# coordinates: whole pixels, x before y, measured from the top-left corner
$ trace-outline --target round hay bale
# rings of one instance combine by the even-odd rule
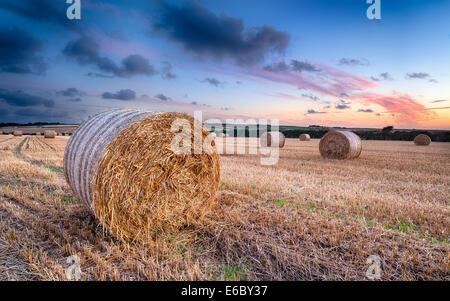
[[[299,136],[299,140],[302,141],[310,141],[310,139],[311,139],[309,134],[302,134]]]
[[[416,136],[414,140],[415,145],[423,146],[427,146],[430,145],[431,141],[431,139],[428,135],[424,134],[420,134]]]
[[[35,135],[39,136],[40,134],[41,136],[41,132],[36,132]]]
[[[17,130],[13,132],[13,135],[16,136],[22,136],[23,134],[23,132],[19,130]]]
[[[281,132],[275,131],[271,131],[273,132],[267,132],[263,133],[260,137],[260,143],[261,147],[277,147],[281,148],[284,147],[285,143],[285,137]]]
[[[195,120],[188,115],[177,113],[160,113],[132,110],[112,110],[94,116],[82,124],[70,138],[64,154],[64,170],[66,179],[75,194],[113,235],[120,239],[144,243],[149,241],[158,233],[175,231],[184,226],[200,222],[215,202],[220,180],[220,161],[215,149],[214,141],[210,142],[214,148],[209,154],[204,150],[199,154],[194,154],[194,137],[191,133],[191,146],[189,154],[175,153],[171,150],[172,139],[181,133],[171,132],[171,126],[176,119],[187,120],[193,130]],[[202,131],[202,142],[211,133],[200,124]]]
[[[362,149],[362,145],[360,137],[352,132],[346,131],[330,131],[324,135],[320,141],[319,145],[319,149],[322,157],[329,159],[349,159],[358,158],[361,153]]]
[[[56,132],[52,130],[47,130],[45,131],[44,132],[44,138],[55,138],[56,136]]]

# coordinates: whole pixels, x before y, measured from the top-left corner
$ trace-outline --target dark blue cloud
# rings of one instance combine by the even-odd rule
[[[304,71],[311,72],[318,72],[321,70],[312,64],[305,61],[293,60],[292,59],[289,65],[283,61],[281,62],[274,63],[269,65],[266,65],[263,69],[270,72],[276,73],[288,71],[300,72]],[[301,87],[298,88],[301,89]]]
[[[0,100],[12,106],[24,107],[33,106],[37,106],[54,107],[54,101],[49,99],[44,98],[37,96],[31,95],[19,90],[11,91],[13,90],[0,89]]]
[[[155,97],[160,100],[164,101],[168,101],[172,99],[171,98],[166,96],[163,94],[157,94]]]
[[[66,11],[69,6],[64,0],[21,0],[17,1],[5,0],[0,0],[0,8],[14,13],[22,17],[36,21],[54,24],[61,27],[79,32],[83,31],[81,25],[82,20],[69,20],[66,15]]]
[[[201,82],[205,82],[216,87],[218,87],[222,84],[218,79],[214,78],[206,78]]]
[[[57,92],[57,95],[60,95],[68,97],[84,96],[86,94],[82,91],[77,89],[72,87],[73,88],[68,88],[64,90],[60,91]]]
[[[346,58],[342,58],[339,62],[340,65],[358,66],[365,66],[369,65],[369,61],[366,59],[362,59]]]
[[[102,98],[105,99],[114,99],[126,101],[130,100],[134,100],[136,98],[136,94],[135,91],[128,89],[123,89],[115,93],[108,92],[104,92],[102,95]]]
[[[153,29],[164,33],[171,39],[181,44],[185,50],[203,57],[208,56],[215,59],[230,58],[241,65],[250,65],[261,61],[267,53],[272,52],[282,53],[289,44],[290,37],[287,33],[281,32],[271,26],[267,25],[245,28],[242,20],[222,14],[218,16],[201,5],[196,1],[187,1],[183,6],[179,7],[163,2],[159,7],[159,13],[153,21]]]
[[[19,28],[10,28],[0,27],[0,72],[21,73],[21,74],[30,73],[41,74],[47,69],[47,65],[42,57],[37,54],[43,49],[43,43],[26,31]]]
[[[137,75],[145,75],[150,76],[157,73],[148,60],[140,55],[134,54],[128,56],[122,60],[121,65],[117,65],[114,61],[106,57],[100,55],[99,50],[99,45],[92,37],[84,36],[69,42],[63,50],[63,54],[69,58],[73,59],[83,66],[89,64],[97,66],[101,71],[112,74],[118,77],[131,77]]]

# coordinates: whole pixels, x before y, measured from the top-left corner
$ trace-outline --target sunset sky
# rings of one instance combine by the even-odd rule
[[[90,115],[112,108],[140,108],[161,111],[177,111],[191,113],[201,109],[204,118],[279,119],[281,124],[306,126],[311,125],[362,127],[382,127],[388,125],[400,128],[450,129],[450,1],[425,0],[381,0],[381,20],[368,20],[366,0],[344,0],[340,1],[302,0],[107,1],[81,0],[81,20],[69,20],[66,15],[66,0],[0,0],[0,122],[32,122],[41,121],[75,123],[83,121]]]

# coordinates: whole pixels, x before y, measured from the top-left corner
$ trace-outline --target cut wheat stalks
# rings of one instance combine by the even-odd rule
[[[56,132],[51,130],[47,130],[45,131],[44,132],[44,138],[55,138],[56,136]]]
[[[271,131],[273,132],[267,132],[263,133],[260,137],[260,143],[261,147],[277,147],[281,148],[284,147],[285,143],[285,137],[281,132],[275,131]]]
[[[352,132],[346,131],[330,131],[324,135],[320,141],[319,145],[319,149],[322,157],[329,159],[349,159],[358,158],[361,153],[362,149],[362,145],[360,137]]]
[[[419,134],[419,135],[415,137],[414,141],[415,145],[426,146],[430,145],[431,143],[431,138],[427,135],[423,134]]]
[[[209,154],[203,150],[198,154],[194,154],[194,135],[170,131],[174,120],[181,119],[194,128],[194,119],[188,115],[176,113],[159,113],[131,110],[114,110],[98,114],[82,124],[70,138],[64,154],[64,169],[66,179],[75,194],[113,235],[123,240],[144,243],[152,239],[158,233],[175,231],[185,226],[200,222],[215,202],[220,180],[220,172],[219,157],[216,152],[214,141],[210,142],[213,147]],[[176,153],[171,149],[171,143],[175,135],[184,135],[187,141],[191,141],[190,154]],[[202,134],[195,137],[196,141],[202,137],[202,142],[210,133],[197,121]]]
[[[23,134],[23,132],[18,130],[16,131],[14,131],[13,134],[15,136],[22,136]]]
[[[299,136],[299,140],[302,141],[310,141],[310,139],[311,139],[309,134],[302,134]]]

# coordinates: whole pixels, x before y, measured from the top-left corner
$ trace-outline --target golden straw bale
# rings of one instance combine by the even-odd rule
[[[285,137],[281,132],[275,131],[271,131],[273,132],[267,132],[263,133],[260,137],[260,143],[261,147],[276,147],[283,148],[285,144]]]
[[[13,135],[16,136],[22,136],[23,134],[23,132],[19,130],[17,130],[13,132]]]
[[[77,197],[82,201],[112,234],[120,239],[145,243],[152,239],[158,233],[175,231],[185,226],[201,222],[215,202],[220,180],[220,162],[212,140],[210,151],[200,150],[197,155],[194,151],[195,141],[204,140],[211,133],[189,115],[177,113],[157,113],[133,110],[112,110],[94,116],[82,124],[70,138],[64,156],[64,170],[67,181]],[[201,131],[201,135],[188,134],[171,130],[175,120],[181,120],[190,125],[193,132],[195,122]],[[171,142],[182,134],[192,144],[187,146],[187,152],[172,151]]]
[[[310,141],[310,139],[311,139],[309,134],[302,134],[299,136],[299,140],[302,141]]]
[[[431,141],[431,138],[427,135],[423,134],[419,134],[419,135],[415,137],[414,141],[415,145],[426,146],[430,145]]]
[[[320,141],[319,145],[319,149],[322,157],[330,159],[349,159],[358,158],[361,153],[362,149],[362,145],[360,137],[352,132],[346,131],[330,131],[324,135]]]
[[[56,132],[52,130],[48,130],[44,131],[44,137],[47,138],[55,138],[56,136]]]

